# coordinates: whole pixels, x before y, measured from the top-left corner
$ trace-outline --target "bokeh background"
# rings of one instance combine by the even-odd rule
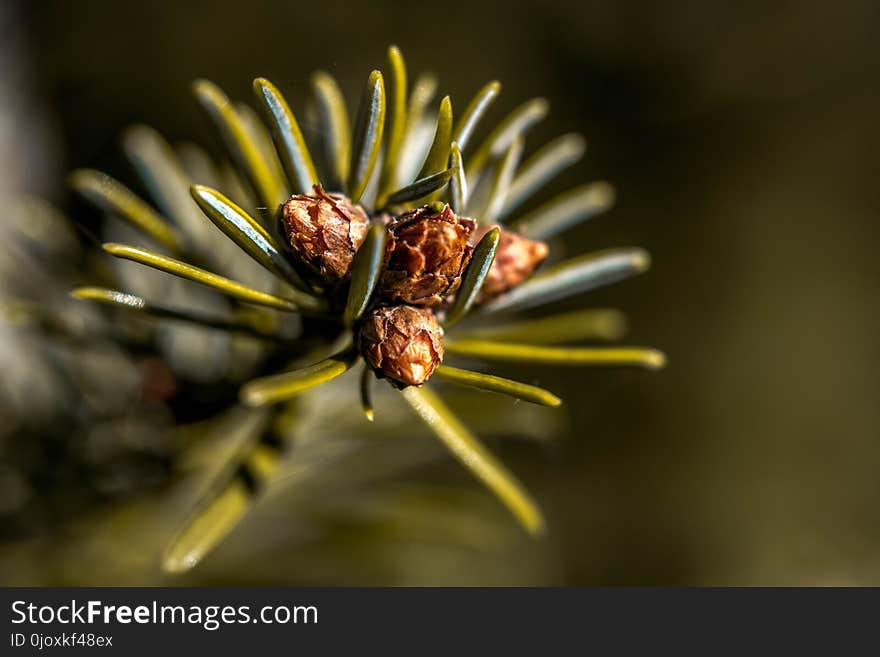
[[[880,145],[880,6],[870,0],[664,3],[639,0],[471,2],[447,5],[285,1],[4,2],[0,12],[0,202],[28,190],[77,211],[64,190],[64,171],[87,165],[133,179],[117,148],[119,131],[135,121],[155,126],[172,139],[213,137],[188,90],[193,77],[209,77],[234,96],[249,100],[252,77],[265,74],[294,98],[307,92],[309,72],[326,67],[352,92],[395,42],[413,70],[433,69],[459,106],[489,78],[505,85],[493,117],[530,95],[550,98],[552,115],[529,138],[530,147],[569,130],[584,132],[590,144],[585,160],[553,185],[558,191],[580,180],[608,179],[618,188],[614,210],[573,230],[565,247],[573,251],[629,244],[648,247],[655,263],[649,274],[562,305],[619,306],[630,319],[629,342],[657,346],[669,355],[669,366],[660,373],[540,368],[530,378],[565,395],[562,425],[552,440],[509,439],[491,444],[531,488],[549,515],[549,538],[531,543],[458,466],[442,458],[371,480],[354,495],[334,497],[319,538],[297,536],[299,505],[269,501],[193,574],[172,580],[157,573],[145,508],[182,504],[169,463],[159,463],[138,489],[116,497],[65,495],[63,449],[53,463],[55,482],[17,480],[4,464],[0,510],[3,583],[374,584],[771,584],[880,584],[880,339],[878,246],[880,202],[876,160]],[[442,508],[409,484],[427,481],[445,496]],[[352,486],[336,471],[314,490],[323,497],[336,477],[341,491]]]

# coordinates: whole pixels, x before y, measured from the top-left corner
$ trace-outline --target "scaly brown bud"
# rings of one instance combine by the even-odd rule
[[[479,302],[486,302],[522,284],[546,258],[550,252],[546,243],[529,239],[517,233],[499,227],[500,237],[494,261],[482,285]],[[475,244],[487,232],[497,226],[493,224],[480,228],[473,237]]]
[[[472,219],[457,217],[447,204],[440,210],[427,206],[402,214],[388,227],[389,233],[386,249],[384,268],[379,284],[378,295],[386,301],[429,307],[440,306],[445,296],[455,291],[460,283],[462,273],[474,248],[468,244],[468,238],[477,226]]]
[[[405,385],[420,385],[426,381],[443,359],[442,330],[432,310],[403,305],[377,308],[368,314],[359,325],[358,336],[358,348],[365,361],[376,373]]]
[[[294,195],[283,204],[281,214],[283,230],[291,249],[309,269],[325,283],[334,284],[345,278],[350,272],[354,256],[364,240],[370,224],[369,218],[362,207],[354,204],[343,195],[327,193],[317,184],[314,189],[316,195]]]

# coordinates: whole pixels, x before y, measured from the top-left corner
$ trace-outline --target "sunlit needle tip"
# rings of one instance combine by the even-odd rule
[[[645,367],[656,370],[661,369],[667,364],[667,357],[663,352],[656,350],[648,350],[645,355],[644,360]]]
[[[246,387],[240,391],[240,401],[246,406],[252,408],[258,407],[263,405],[267,402],[265,396],[258,391],[254,390],[250,390]]]
[[[633,266],[640,271],[647,271],[651,265],[651,258],[649,253],[645,250],[637,249],[631,255]]]

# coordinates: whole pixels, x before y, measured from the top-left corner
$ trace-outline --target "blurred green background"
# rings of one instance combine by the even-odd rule
[[[375,525],[345,526],[302,552],[281,540],[258,549],[250,543],[262,526],[296,526],[296,514],[276,505],[263,522],[244,527],[184,583],[680,584],[880,584],[880,394],[877,248],[880,198],[875,159],[880,147],[880,6],[867,0],[667,3],[634,0],[426,4],[276,1],[127,3],[93,0],[86,2],[28,2],[5,10],[4,69],[14,69],[2,102],[20,113],[2,141],[6,191],[39,191],[64,204],[63,171],[84,165],[132,177],[117,148],[118,132],[132,122],[148,122],[173,139],[213,137],[188,90],[193,77],[210,77],[237,98],[250,99],[251,78],[265,74],[294,99],[308,91],[308,75],[316,68],[329,69],[352,95],[392,42],[401,47],[412,70],[432,70],[460,107],[483,82],[497,77],[505,86],[493,117],[529,96],[542,95],[551,100],[551,116],[528,139],[530,149],[562,132],[581,131],[590,141],[586,158],[552,186],[556,192],[582,180],[607,179],[618,188],[618,204],[611,212],[576,228],[562,247],[571,252],[629,244],[649,248],[655,265],[649,274],[561,305],[619,306],[630,317],[630,343],[657,346],[670,356],[662,373],[540,368],[529,379],[564,395],[565,430],[553,441],[510,440],[492,445],[533,490],[548,514],[550,537],[530,544],[456,464],[441,459],[370,488],[377,504],[408,481],[426,479],[455,489],[478,514],[467,522],[500,527],[504,548],[488,549],[481,541],[453,559],[431,539],[400,532],[390,553],[380,538],[357,549]],[[87,551],[67,553],[58,544],[12,536],[0,574],[9,582],[163,583],[143,565],[113,568]]]

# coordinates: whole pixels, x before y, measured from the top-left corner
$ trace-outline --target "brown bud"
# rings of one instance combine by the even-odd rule
[[[495,259],[484,281],[479,298],[480,302],[486,302],[522,284],[546,258],[550,252],[546,243],[529,239],[517,233],[501,228]],[[489,225],[480,229],[473,237],[475,242],[496,225]]]
[[[361,206],[353,204],[344,195],[327,193],[317,184],[314,189],[316,195],[294,195],[283,204],[281,213],[283,230],[291,249],[311,271],[317,274],[323,282],[332,284],[340,281],[349,274],[354,256],[364,240],[370,224],[369,218]]]
[[[358,332],[358,347],[367,364],[376,372],[397,382],[407,385],[420,385],[426,381],[443,359],[442,330],[432,311],[428,309],[408,306],[377,307],[361,321]]]
[[[384,269],[380,280],[378,293],[380,297],[388,301],[431,307],[440,305],[445,296],[453,292],[459,285],[462,272],[470,257],[473,248],[467,242],[476,225],[471,219],[457,217],[447,203],[439,212],[429,205],[400,215],[389,227]]]

